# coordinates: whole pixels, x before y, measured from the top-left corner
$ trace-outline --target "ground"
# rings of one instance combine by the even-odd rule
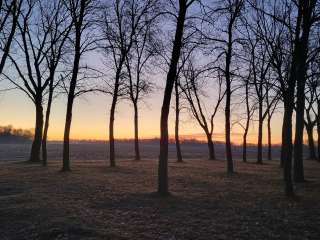
[[[293,240],[320,239],[320,163],[313,161],[305,161],[307,182],[296,185],[297,199],[285,199],[283,192],[283,183],[278,161],[269,161],[262,165],[251,163],[236,162],[236,175],[226,175],[225,161],[189,160],[181,164],[169,162],[169,181],[171,196],[164,198],[159,197],[155,192],[157,184],[157,161],[153,159],[143,160],[139,162],[127,159],[118,161],[117,168],[108,168],[106,161],[76,161],[72,163],[72,172],[60,172],[61,162],[51,161],[47,168],[38,165],[22,163],[4,163],[0,165],[0,239],[46,239],[135,239],[183,240],[191,239],[288,239]]]

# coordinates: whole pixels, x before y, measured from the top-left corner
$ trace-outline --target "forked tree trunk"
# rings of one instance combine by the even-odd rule
[[[168,118],[169,114],[171,97],[174,83],[176,77],[177,67],[181,51],[184,26],[187,8],[187,0],[179,0],[179,14],[177,19],[177,23],[175,37],[173,44],[172,56],[171,59],[169,69],[167,76],[161,112],[160,129],[160,153],[159,157],[158,178],[158,193],[163,196],[167,195],[169,194],[168,183]]]
[[[134,103],[134,136],[135,152],[135,160],[141,160],[140,154],[139,141],[139,130],[138,113],[138,107],[136,103]]]
[[[36,117],[35,130],[34,137],[31,149],[30,158],[29,160],[32,162],[40,162],[41,143],[42,139],[43,123],[43,114],[42,99],[40,98],[38,98],[35,104],[36,110]]]
[[[177,79],[175,82],[175,98],[176,96],[175,103],[175,140],[176,146],[177,162],[181,163],[182,162],[183,162],[182,154],[181,149],[179,134],[179,130],[180,112],[180,99],[178,86]]]

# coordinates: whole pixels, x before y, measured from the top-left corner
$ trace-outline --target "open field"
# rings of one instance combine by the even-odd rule
[[[95,160],[105,160],[108,158],[109,146],[106,142],[72,142],[70,145],[70,156],[72,160],[84,160],[88,161]],[[13,161],[23,161],[28,159],[30,153],[31,143],[29,144],[0,144],[0,162]],[[194,141],[184,141],[181,145],[183,157],[191,159],[208,159],[208,151],[207,144],[205,143]],[[140,149],[142,158],[149,159],[157,158],[159,153],[159,140],[145,140],[140,142]],[[128,159],[134,157],[134,142],[129,140],[127,141],[116,141],[115,148],[116,146],[116,157],[119,159]],[[48,160],[60,160],[62,157],[62,142],[48,142]],[[225,145],[220,143],[216,143],[215,146],[217,158],[222,159],[224,158],[224,153]],[[248,146],[247,153],[249,159],[255,162],[257,154],[255,146]],[[233,146],[233,153],[235,157],[239,159],[242,157],[242,146]],[[171,143],[169,146],[169,158],[176,159],[175,144]],[[277,146],[273,146],[273,155],[276,160],[280,155],[280,148]],[[266,157],[267,149],[264,147],[264,153]],[[308,153],[307,148],[304,152]]]
[[[2,163],[0,170],[0,239],[49,239],[157,239],[161,240],[196,239],[288,239],[292,240],[313,239],[320,239],[320,163],[306,160],[306,175],[308,182],[296,186],[298,198],[294,200],[289,200],[283,197],[282,180],[278,162],[270,161],[263,165],[258,165],[251,163],[246,164],[236,161],[237,174],[229,176],[225,173],[225,161],[189,160],[182,164],[171,162],[169,166],[171,197],[161,198],[154,193],[157,182],[157,162],[154,158],[138,162],[122,159],[114,169],[107,167],[105,161],[74,161],[72,167],[73,171],[69,173],[59,172],[61,163],[56,161],[50,161],[48,168],[26,163]]]

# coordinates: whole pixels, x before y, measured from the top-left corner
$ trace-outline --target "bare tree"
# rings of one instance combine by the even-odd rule
[[[66,21],[68,18],[68,13],[64,7],[62,0],[56,0],[46,4],[46,5],[41,8],[41,13],[45,20],[46,25],[50,26],[50,22],[53,21],[52,27],[49,28],[48,36],[49,49],[45,56],[49,74],[48,94],[47,107],[45,117],[44,127],[42,141],[42,157],[43,165],[46,166],[47,164],[47,139],[49,127],[51,109],[54,96],[54,90],[61,80],[63,80],[65,73],[65,69],[60,67],[60,71],[57,75],[56,73],[58,68],[62,61],[62,59],[68,52],[67,48],[65,44],[69,35],[72,25],[69,23],[72,21]]]
[[[236,122],[236,124],[240,125],[244,132],[243,134],[242,151],[242,158],[243,162],[247,162],[247,138],[250,126],[250,122],[253,121],[253,116],[255,112],[256,105],[251,99],[250,101],[251,96],[250,89],[251,83],[250,85],[251,71],[249,68],[248,77],[244,79],[245,97],[244,99],[246,108],[245,117],[245,123],[243,124],[241,119]]]
[[[183,71],[184,81],[182,85],[181,83],[181,88],[190,106],[190,110],[193,116],[196,120],[205,133],[207,139],[207,143],[209,152],[209,159],[214,160],[216,159],[213,140],[212,141],[214,126],[214,119],[218,111],[219,107],[223,100],[226,92],[222,87],[223,80],[221,75],[218,72],[217,79],[217,84],[218,88],[217,95],[218,95],[216,103],[213,108],[212,112],[213,113],[209,115],[209,119],[206,115],[205,107],[201,98],[204,94],[202,90],[205,82],[206,75],[210,75],[207,69],[198,69],[190,59],[186,67]]]
[[[109,125],[109,136],[110,166],[112,167],[116,166],[115,159],[114,123],[116,107],[120,95],[124,94],[123,91],[124,86],[123,85],[124,76],[123,69],[127,61],[127,68],[130,63],[129,54],[136,40],[145,34],[154,16],[156,1],[152,0],[143,1],[137,0],[115,0],[105,6],[104,15],[104,20],[101,26],[104,42],[102,48],[108,57],[111,54],[113,69],[115,73],[114,79],[111,84],[108,83],[109,88],[108,92],[112,94],[112,101],[110,110]],[[141,72],[145,65],[145,63],[139,62],[139,82],[138,89],[142,86],[143,82],[140,77]],[[138,92],[132,88],[132,99],[136,102],[138,102],[140,90]],[[145,57],[145,49],[138,47],[140,61]],[[129,74],[129,79],[133,88],[133,81],[131,71]],[[136,112],[138,114],[138,108]]]
[[[73,57],[73,61],[72,70],[69,88],[68,92],[68,96],[66,116],[64,132],[63,153],[63,164],[62,171],[70,171],[70,159],[69,152],[70,132],[72,120],[72,113],[74,100],[77,95],[76,90],[77,85],[78,81],[78,77],[80,66],[80,61],[83,54],[87,51],[91,49],[94,42],[92,36],[89,32],[90,27],[92,26],[89,18],[92,17],[92,12],[94,8],[94,0],[66,0],[65,4],[72,19],[72,30],[70,34],[72,34]]]
[[[231,87],[232,79],[232,73],[231,68],[233,52],[234,40],[234,29],[237,23],[237,19],[240,17],[244,4],[244,0],[228,0],[226,7],[227,23],[227,42],[225,56],[225,67],[224,72],[226,84],[226,94],[225,117],[225,133],[226,147],[227,169],[227,173],[234,173],[234,166],[232,157],[231,134],[231,110],[231,105],[232,85]]]
[[[159,157],[158,180],[158,194],[165,195],[169,194],[168,183],[168,118],[169,114],[171,97],[174,84],[177,74],[177,68],[180,56],[182,45],[182,39],[183,39],[185,23],[188,8],[197,0],[179,0],[179,6],[178,15],[176,19],[176,30],[174,39],[173,44],[172,55],[170,60],[169,69],[167,75],[161,112],[160,127],[160,152]]]
[[[134,35],[133,40],[134,38],[133,44],[131,50],[126,56],[125,65],[126,65],[127,75],[128,81],[125,82],[127,92],[126,94],[133,105],[134,111],[134,133],[135,155],[135,160],[141,160],[139,142],[139,114],[138,110],[140,101],[146,96],[151,93],[153,89],[153,83],[149,80],[150,76],[147,72],[152,70],[148,66],[158,53],[156,49],[157,45],[155,35],[157,32],[154,16],[146,16],[144,17],[150,19],[144,23],[145,25]],[[152,12],[155,14],[155,11]]]
[[[63,10],[61,1],[55,1],[50,4],[38,0],[36,1],[27,1],[23,4],[22,9],[18,23],[19,35],[16,36],[15,43],[15,51],[8,54],[13,66],[17,73],[20,81],[15,80],[11,74],[4,73],[7,79],[16,87],[24,92],[31,99],[35,106],[36,112],[36,118],[34,139],[32,145],[30,157],[30,161],[40,161],[40,154],[43,129],[43,110],[44,98],[51,81],[53,81],[54,75],[59,62],[60,58],[51,59],[51,62],[46,61],[52,48],[57,48],[59,40],[65,34],[65,30],[62,29],[65,22],[58,18]],[[51,7],[55,6],[55,8],[49,8],[49,4]],[[51,38],[55,35],[55,39]],[[22,67],[26,64],[26,68]],[[48,13],[49,9],[51,14]]]
[[[277,95],[273,97],[271,101],[270,102],[270,98],[268,92],[267,93],[266,99],[267,113],[267,127],[268,145],[268,149],[267,158],[268,160],[272,160],[272,138],[271,125],[271,121],[274,114],[277,108],[278,104],[280,100],[278,93]]]

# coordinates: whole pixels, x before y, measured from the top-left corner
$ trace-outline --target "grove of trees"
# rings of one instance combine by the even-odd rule
[[[320,95],[318,91],[320,75],[320,1],[315,0],[106,0],[4,0],[0,2],[0,78],[15,89],[19,90],[33,103],[35,111],[35,127],[29,161],[47,163],[47,143],[51,109],[57,97],[67,97],[63,144],[62,171],[71,171],[69,143],[72,129],[72,116],[75,100],[82,94],[94,92],[111,96],[108,136],[110,167],[116,167],[115,134],[114,124],[119,101],[125,101],[132,105],[133,113],[135,161],[141,159],[139,143],[139,109],[142,102],[161,84],[163,94],[160,121],[160,146],[158,172],[158,194],[169,195],[168,156],[169,133],[168,122],[171,107],[175,108],[175,138],[178,162],[183,162],[183,150],[180,145],[179,130],[180,113],[184,109],[204,133],[208,147],[208,159],[216,160],[215,133],[218,113],[223,113],[224,119],[226,173],[231,174],[236,173],[232,145],[232,127],[238,125],[242,131],[242,161],[247,162],[247,141],[249,129],[257,121],[257,154],[256,163],[263,164],[263,135],[267,135],[267,159],[272,160],[272,118],[277,111],[282,117],[282,136],[280,165],[283,169],[284,189],[287,196],[294,196],[294,182],[304,181],[304,130],[308,139],[308,157],[320,161]],[[91,66],[86,58],[90,54],[101,60],[103,67]],[[162,81],[151,76],[161,73]],[[315,132],[317,136],[316,145],[314,137]]]

